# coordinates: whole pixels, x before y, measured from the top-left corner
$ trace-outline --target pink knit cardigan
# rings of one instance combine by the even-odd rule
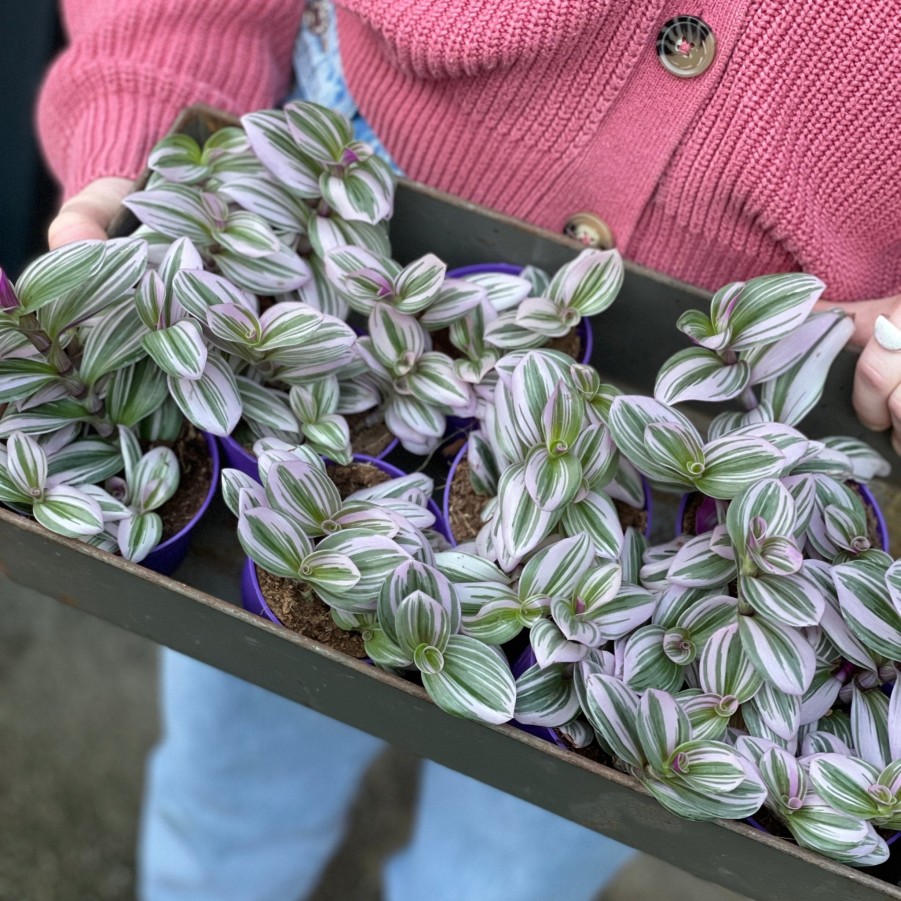
[[[707,287],[769,271],[804,269],[823,277],[834,300],[876,299],[901,289],[901,26],[897,0],[684,0],[338,0],[341,51],[351,92],[395,159],[414,178],[558,231],[574,212],[592,211],[610,223],[622,253],[635,261]],[[100,175],[135,176],[150,144],[166,129],[180,107],[201,100],[237,113],[272,105],[285,89],[304,0],[66,0],[65,11],[72,43],[47,76],[39,108],[39,128],[46,154],[69,194]],[[679,14],[701,15],[717,37],[717,59],[701,77],[680,80],[662,69],[653,47],[661,24]]]

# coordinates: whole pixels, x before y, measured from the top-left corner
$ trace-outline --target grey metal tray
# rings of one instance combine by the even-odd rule
[[[190,554],[173,580],[85,545],[53,535],[27,519],[0,509],[0,571],[15,582],[257,684],[290,699],[499,788],[733,890],[764,901],[901,899],[901,889],[879,877],[838,864],[738,822],[692,823],[669,814],[631,778],[507,726],[491,727],[448,716],[435,707],[419,687],[267,622],[238,608],[242,555],[230,514],[218,500],[199,528]],[[492,261],[530,263],[554,270],[579,249],[565,239],[405,180],[399,188],[391,234],[396,254],[403,261],[433,250],[452,265]],[[681,309],[705,301],[705,293],[630,264],[620,299],[596,321],[593,363],[607,377],[624,386],[650,392],[654,373],[667,356],[685,344],[673,325]],[[812,435],[841,433],[863,435],[890,456],[888,439],[862,431],[848,403],[855,356],[846,352],[834,367],[823,403],[804,424]],[[210,116],[201,110],[179,125],[203,138]],[[898,488],[883,485],[879,493],[891,506]]]

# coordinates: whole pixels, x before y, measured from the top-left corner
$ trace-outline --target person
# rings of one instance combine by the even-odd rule
[[[420,181],[556,231],[569,230],[588,242],[612,242],[631,260],[707,288],[769,272],[805,269],[827,282],[826,303],[854,315],[854,343],[861,348],[852,400],[864,425],[891,430],[895,448],[901,447],[901,357],[872,336],[877,316],[901,327],[901,131],[897,98],[901,25],[893,0],[825,0],[818,4],[787,4],[782,0],[665,3],[661,0],[461,0],[337,0],[337,9],[319,0],[141,0],[65,0],[70,44],[47,76],[37,118],[45,153],[64,187],[64,202],[49,231],[50,245],[99,236],[143,165],[149,148],[184,106],[201,101],[237,114],[270,106],[285,94],[297,33],[319,35],[324,51],[337,35],[347,86],[359,111],[403,171]],[[362,768],[381,745],[183,658],[166,656],[163,669],[165,732],[150,769],[143,835],[142,898],[292,898],[311,887],[336,838]],[[629,851],[439,767],[429,766],[425,772],[414,840],[386,869],[388,898],[589,898]],[[259,761],[254,780],[234,786],[234,767],[247,758]],[[335,775],[327,787],[314,774],[326,743]],[[307,782],[288,792],[278,791],[302,768]]]

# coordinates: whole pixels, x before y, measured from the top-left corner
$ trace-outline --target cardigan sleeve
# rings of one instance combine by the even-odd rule
[[[149,149],[164,134],[182,108],[198,101],[238,114],[275,104],[290,84],[292,51],[304,7],[300,0],[63,0],[63,14],[71,43],[50,68],[43,84],[37,108],[37,131],[48,162],[69,197],[93,179],[105,176],[136,177],[142,169]]]

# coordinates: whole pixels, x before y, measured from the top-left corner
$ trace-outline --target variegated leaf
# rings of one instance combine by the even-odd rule
[[[184,318],[168,328],[144,334],[141,341],[143,347],[161,369],[169,376],[191,380],[201,378],[206,365],[208,352],[199,324],[192,320]]]
[[[563,266],[552,278],[547,291],[549,297],[562,306],[571,308],[584,316],[594,316],[606,309],[615,299],[623,280],[623,265],[621,255],[616,250],[605,250],[585,249],[575,259]]]
[[[730,400],[741,394],[750,383],[750,367],[743,361],[739,360],[734,363],[727,363],[716,353],[703,347],[696,347],[679,351],[665,362],[659,371],[654,389],[654,397],[664,403],[671,404],[694,400],[701,400],[713,402]]]
[[[300,577],[300,571],[304,558],[312,552],[312,545],[309,538],[289,518],[274,510],[262,507],[249,507],[240,512],[238,526],[238,537],[246,553],[262,568],[275,575],[296,579]]]
[[[583,532],[587,533],[593,542],[595,551],[600,556],[618,560],[622,549],[624,537],[619,515],[613,502],[608,495],[600,492],[590,491],[584,498],[565,507],[563,511],[562,520],[566,534],[573,535]]]
[[[206,322],[208,309],[221,304],[230,304],[245,309],[256,317],[256,302],[247,292],[243,291],[226,278],[212,273],[187,269],[175,271],[172,281],[172,290],[179,303],[192,315],[201,321]]]
[[[625,640],[622,652],[623,666],[623,679],[630,688],[642,692],[650,688],[655,688],[673,693],[682,686],[684,679],[682,667],[672,661],[664,651],[663,642],[666,630],[656,625],[647,625],[639,628]]]
[[[200,248],[210,244],[215,223],[212,213],[203,200],[204,195],[195,187],[167,182],[156,186],[151,190],[132,192],[122,202],[141,222],[154,230],[171,238],[187,237]]]
[[[660,773],[665,772],[677,747],[688,741],[691,734],[691,727],[687,716],[673,697],[666,692],[650,687],[643,695],[639,704],[636,722],[638,737],[645,757],[651,768]]]
[[[496,724],[508,722],[514,715],[516,692],[515,682],[506,662],[490,648],[467,636],[453,635],[449,640],[444,656],[444,667],[440,673],[423,673],[423,684],[430,697],[442,709],[454,715]]]
[[[825,288],[824,284],[813,276],[803,273],[788,273],[754,278],[745,283],[728,315],[728,321],[732,336],[729,347],[735,351],[745,350],[757,345],[776,341],[788,334],[804,322]]]
[[[146,328],[130,304],[123,304],[107,312],[99,322],[91,328],[85,341],[79,371],[80,377],[89,385],[95,384],[103,375],[137,362],[145,355],[141,340],[146,333]]]
[[[573,683],[565,665],[555,664],[542,668],[536,664],[525,670],[516,681],[516,702],[514,716],[518,723],[552,728],[564,725],[577,716],[580,711],[579,701],[574,689]]]
[[[830,804],[838,810],[856,817],[868,819],[878,816],[881,811],[875,795],[868,790],[877,784],[880,774],[880,769],[866,761],[833,753],[827,753],[815,756],[810,762],[809,775],[814,789]]]
[[[319,177],[321,166],[301,152],[294,138],[283,111],[265,110],[243,116],[241,120],[254,152],[263,164],[277,179],[300,197],[310,199],[319,198]]]
[[[739,589],[743,598],[763,617],[771,621],[789,627],[799,628],[817,625],[822,617],[825,607],[825,601],[815,582],[800,573],[781,575],[739,576]]]
[[[293,291],[306,283],[313,277],[309,264],[284,242],[280,241],[276,251],[258,258],[248,258],[244,254],[224,249],[211,255],[224,276],[243,290],[256,294],[273,295]]]
[[[241,402],[234,375],[226,362],[212,355],[208,360],[200,379],[182,379],[169,376],[168,383],[170,394],[187,419],[200,429],[218,436],[229,435],[241,418]]]
[[[813,650],[797,630],[754,616],[741,615],[739,619],[739,633],[744,650],[763,679],[786,693],[800,696],[804,694],[813,678],[816,663]]]
[[[706,532],[688,540],[677,552],[672,559],[667,575],[667,581],[683,587],[712,588],[727,585],[736,575],[736,561],[725,558],[711,547],[712,532]]]
[[[694,480],[694,486],[708,496],[723,499],[731,499],[761,480],[779,475],[784,465],[785,457],[774,445],[757,438],[737,438],[732,434],[708,443],[704,448],[705,462],[703,473]]]
[[[79,489],[68,486],[60,485],[48,488],[40,500],[35,501],[32,511],[35,518],[41,525],[53,532],[71,538],[82,538],[103,532],[104,525],[102,512],[98,503]]]
[[[889,735],[889,700],[879,689],[863,690],[855,679],[852,683],[851,714],[851,727],[855,748],[859,756],[881,770],[891,761],[891,739]]]
[[[531,499],[539,509],[552,512],[563,509],[574,499],[582,484],[582,470],[578,459],[570,454],[553,455],[543,447],[535,447],[530,451],[525,463],[525,485]]]
[[[700,686],[705,691],[725,698],[730,697],[741,703],[748,701],[757,693],[762,684],[762,679],[744,650],[738,632],[738,623],[718,629],[707,641],[702,651],[698,673]]]
[[[776,419],[781,422],[794,425],[801,421],[820,400],[829,368],[833,360],[846,344],[854,330],[853,320],[849,317],[840,321],[819,344],[815,352],[806,356],[779,377],[763,384],[760,394],[761,400],[770,406]]]
[[[17,489],[24,495],[32,499],[40,499],[43,494],[48,473],[48,463],[45,453],[37,442],[25,433],[15,432],[10,437],[7,444],[6,470],[9,478]]]
[[[258,346],[259,351],[268,355],[282,348],[298,348],[306,344],[315,334],[323,321],[323,314],[302,303],[290,302],[282,302],[273,305],[260,316],[261,337]]]
[[[901,611],[892,601],[883,571],[860,563],[852,562],[835,566],[832,571],[842,615],[853,633],[870,649],[892,660],[901,660]]]
[[[132,427],[151,415],[161,406],[168,396],[166,376],[150,358],[146,358],[131,366],[121,368],[111,375],[107,383],[106,414],[110,423]]]
[[[119,522],[116,535],[119,550],[123,558],[139,564],[161,540],[163,527],[161,517],[156,512],[143,512],[128,517]]]
[[[530,633],[530,643],[539,667],[543,667],[558,663],[569,663],[576,662],[585,657],[588,651],[588,647],[573,641],[568,640],[556,624],[547,619],[539,619],[532,627]]]
[[[585,696],[583,709],[590,723],[617,757],[629,766],[643,767],[646,761],[637,729],[637,721],[639,709],[639,694],[614,676],[597,673],[589,675],[585,680]]]
[[[665,424],[677,427],[681,445],[696,447],[702,446],[701,437],[693,425],[683,414],[653,399],[635,395],[621,395],[614,398],[611,405],[608,425],[616,445],[624,456],[646,475],[668,487],[679,488],[689,488],[695,485],[696,474],[680,470],[679,462],[668,459],[662,464],[649,450],[646,437],[648,427],[653,424]]]
[[[15,293],[19,301],[18,312],[34,312],[50,302],[59,299],[91,278],[101,266],[105,251],[104,243],[100,241],[79,241],[62,246],[43,255],[26,267],[16,283]]]
[[[764,682],[757,693],[743,706],[743,710],[749,705],[754,707],[761,720],[765,723],[768,728],[781,738],[787,741],[793,738],[797,733],[800,724],[801,704],[801,698],[795,695],[789,695],[775,688],[769,683]]]
[[[402,313],[417,314],[426,310],[437,296],[444,282],[447,269],[446,265],[433,254],[428,254],[405,267],[395,281],[395,305]]]

